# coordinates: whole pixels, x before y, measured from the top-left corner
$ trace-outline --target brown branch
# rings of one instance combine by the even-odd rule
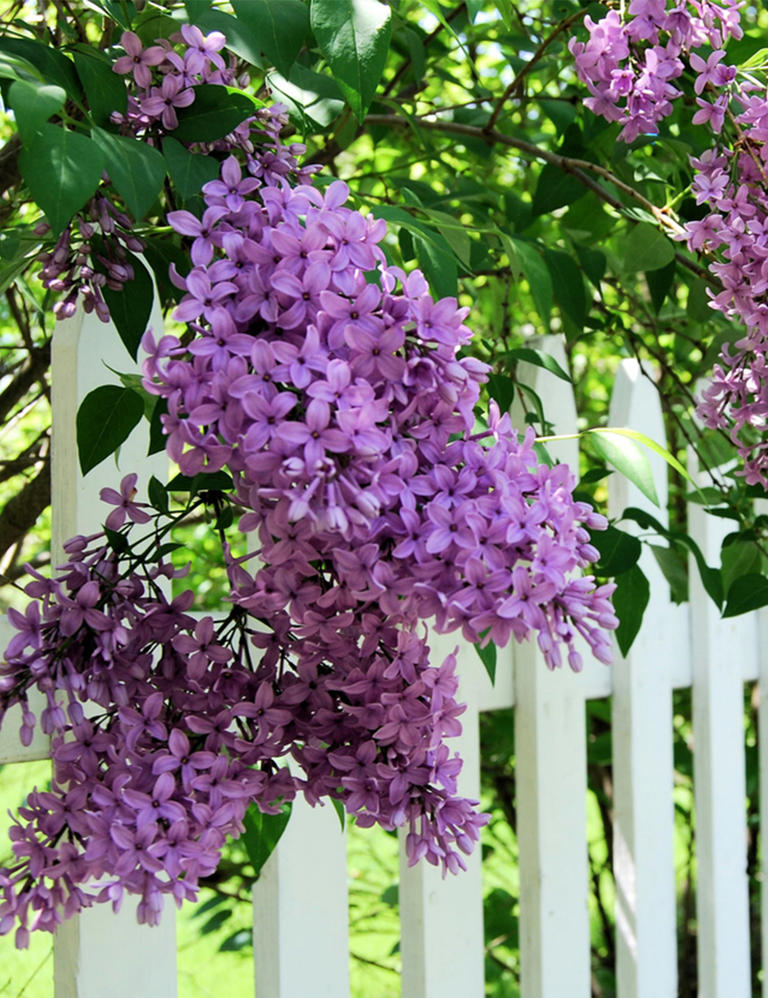
[[[48,450],[50,439],[50,429],[45,429],[36,437],[34,441],[14,458],[7,460],[0,460],[0,482],[3,482],[27,470],[40,462],[43,452]]]
[[[0,194],[4,193],[9,189],[19,183],[21,179],[18,162],[22,144],[19,134],[14,134],[0,150]]]
[[[28,481],[18,494],[9,500],[0,513],[0,557],[28,532],[34,525],[40,514],[50,505],[51,493],[50,458],[46,456],[37,475]]]
[[[472,139],[485,141],[489,145],[497,144],[516,149],[529,159],[537,159],[557,167],[566,173],[571,174],[603,201],[622,213],[626,211],[626,205],[588,175],[592,173],[619,189],[651,214],[659,224],[676,236],[683,234],[685,230],[678,222],[643,196],[639,191],[623,181],[606,168],[592,162],[562,155],[540,147],[523,139],[501,133],[497,130],[450,121],[428,121],[419,119],[418,129],[465,136]],[[410,121],[397,115],[373,115],[366,116],[365,123],[393,127],[410,127]],[[717,283],[705,268],[677,252],[675,257],[682,266],[711,283]]]
[[[540,44],[530,59],[507,87],[502,95],[497,101],[487,125],[487,130],[493,130],[506,102],[512,95],[521,96],[521,88],[524,80],[543,57],[547,49],[556,38],[584,15],[588,8],[583,8],[563,19]]]
[[[383,96],[389,96],[412,62],[412,57],[408,55],[393,76],[388,82],[383,91]],[[443,24],[439,23],[431,33],[426,36],[423,41],[423,46],[425,50],[443,29]],[[450,23],[465,7],[465,3],[461,2],[451,11],[445,17],[446,23]]]
[[[11,382],[0,394],[0,423],[4,422],[10,412],[32,386],[48,370],[50,363],[50,347],[48,343],[33,352],[26,363],[20,368]]]

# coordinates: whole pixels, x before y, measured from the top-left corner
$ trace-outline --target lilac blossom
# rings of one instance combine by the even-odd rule
[[[50,581],[35,573],[27,591],[37,609],[11,616],[18,631],[0,668],[0,718],[13,704],[22,704],[24,739],[35,729],[27,697],[37,687],[46,699],[40,723],[53,737],[54,774],[50,791],[30,794],[11,831],[14,865],[0,872],[0,934],[17,927],[17,945],[26,945],[30,929],[54,930],[61,920],[99,901],[119,906],[125,892],[139,895],[139,920],[157,923],[166,895],[181,905],[216,868],[226,839],[240,835],[249,806],[270,814],[302,792],[310,803],[339,799],[360,825],[405,829],[409,863],[423,859],[455,874],[489,818],[455,790],[461,762],[445,742],[462,730],[455,655],[433,664],[423,621],[432,619],[437,632],[460,631],[469,643],[537,639],[548,667],[580,668],[579,635],[599,660],[610,661],[609,631],[618,625],[610,604],[611,588],[582,573],[598,557],[588,535],[607,521],[572,495],[575,482],[568,468],[538,462],[532,430],[520,436],[493,404],[484,429],[476,429],[475,413],[489,368],[461,351],[470,341],[466,310],[453,297],[434,301],[423,276],[389,267],[381,247],[385,223],[347,207],[348,188],[336,181],[322,194],[296,158],[302,149],[280,144],[281,110],[264,111],[225,142],[221,176],[202,191],[207,206],[199,225],[185,211],[170,213],[169,223],[189,241],[193,269],[172,279],[184,292],[174,317],[189,326],[183,341],[145,333],[145,389],[168,402],[163,424],[168,452],[187,476],[228,468],[235,488],[209,501],[237,508],[248,551],[236,559],[224,544],[231,610],[220,619],[191,617],[191,591],[169,600],[159,582],[181,575],[162,559],[163,516],[153,512],[147,535],[135,538],[147,509],[135,500],[135,475],[104,495],[125,546],[96,535],[67,543],[67,560]],[[223,81],[222,37],[185,28],[185,55],[169,50],[161,66],[190,88],[194,78]],[[151,103],[145,115],[133,110],[124,124],[140,135],[163,126]],[[101,709],[86,722],[82,705],[87,700]],[[126,51],[149,71],[130,37]]]

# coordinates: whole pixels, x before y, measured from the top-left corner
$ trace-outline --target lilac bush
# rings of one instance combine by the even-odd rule
[[[105,488],[105,533],[70,540],[65,563],[51,581],[34,574],[27,612],[10,611],[16,630],[0,673],[0,715],[16,703],[23,707],[22,741],[30,739],[36,723],[27,696],[36,687],[46,702],[39,723],[53,739],[52,789],[31,793],[12,830],[14,865],[0,872],[0,935],[17,926],[17,944],[97,901],[119,905],[125,892],[140,895],[139,921],[158,922],[165,894],[179,902],[196,896],[199,880],[215,871],[226,838],[240,834],[250,805],[272,814],[301,792],[312,805],[333,798],[361,825],[407,829],[407,855],[458,872],[488,818],[456,791],[461,762],[445,741],[461,731],[455,653],[432,663],[425,621],[479,645],[536,639],[548,666],[582,668],[580,644],[602,661],[610,662],[611,586],[581,572],[599,557],[588,536],[607,521],[573,496],[574,480],[569,468],[539,461],[532,430],[521,437],[493,403],[485,419],[479,405],[488,368],[469,354],[468,310],[449,297],[435,302],[422,275],[389,266],[382,248],[386,224],[348,206],[349,190],[341,180],[322,185],[298,160],[302,148],[281,143],[282,109],[262,110],[217,146],[224,156],[219,177],[203,186],[203,216],[171,210],[167,222],[187,240],[192,268],[171,278],[183,292],[174,317],[188,329],[182,338],[146,331],[143,386],[168,406],[163,421],[168,453],[187,477],[231,474],[231,491],[216,478],[178,515],[136,501],[137,475],[126,476],[119,490]],[[160,129],[171,129],[198,78],[226,81],[221,36],[184,28],[184,55],[164,46],[145,48],[128,32],[115,70],[131,75],[142,92],[131,100],[124,125],[152,141]],[[230,588],[229,611],[220,618],[191,616],[192,591],[170,599],[166,581],[182,574],[167,562],[167,539],[179,518],[208,504],[218,519]],[[227,510],[235,513],[246,554],[233,555],[225,530]]]
[[[766,136],[768,132],[768,92],[753,73],[726,63],[724,46],[729,38],[740,39],[739,10],[743,5],[732,0],[720,5],[707,2],[677,3],[669,9],[663,0],[633,0],[624,19],[614,10],[599,22],[585,19],[590,35],[588,42],[571,41],[570,47],[580,76],[592,93],[586,104],[609,120],[624,123],[620,137],[628,142],[643,134],[654,134],[681,91],[670,81],[680,78],[686,65],[695,78],[693,86],[696,108],[691,122],[707,126],[713,134],[711,147],[690,161],[694,172],[692,196],[706,211],[702,218],[687,222],[676,238],[685,239],[689,249],[709,257],[708,267],[722,291],[708,291],[711,307],[744,325],[744,334],[734,344],[724,346],[708,386],[703,390],[697,412],[708,427],[727,431],[743,462],[742,473],[748,483],[768,487],[768,442],[764,439],[768,417],[768,307],[765,302],[768,217]],[[695,51],[707,45],[713,50],[706,56]]]

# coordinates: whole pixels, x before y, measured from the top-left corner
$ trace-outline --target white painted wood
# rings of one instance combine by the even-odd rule
[[[527,998],[587,998],[590,993],[590,944],[587,902],[586,786],[585,706],[579,675],[563,670],[550,673],[535,645],[526,644],[516,648],[516,716],[515,727],[520,879],[520,937],[522,994]]]
[[[346,839],[332,805],[312,808],[300,797],[295,800],[289,823],[277,847],[270,857],[253,889],[255,993],[258,998],[349,998],[349,962]]]
[[[143,420],[120,450],[119,470],[111,459],[91,471],[85,478],[79,472],[74,421],[79,403],[89,391],[103,384],[118,381],[105,364],[120,372],[136,371],[136,366],[122,345],[114,328],[79,310],[75,317],[57,325],[52,339],[52,561],[55,566],[61,559],[63,541],[77,533],[98,533],[109,509],[99,501],[99,491],[104,485],[116,486],[125,473],[139,472],[139,489],[145,490],[151,473],[164,479],[168,462],[163,454],[147,459],[148,424]],[[136,924],[136,902],[128,897],[116,916],[108,905],[99,905],[69,921],[55,935],[54,968],[56,998],[100,998],[107,992],[113,997],[171,998],[176,995],[175,908],[169,900],[160,926],[151,930]],[[162,318],[157,307],[152,317],[156,328],[162,328]]]
[[[520,863],[520,936],[522,993],[528,998],[586,998],[590,993],[590,946],[587,893],[585,691],[581,676],[565,668],[550,673],[535,642],[515,647],[515,737],[517,768],[518,840]],[[573,396],[563,382],[544,370],[527,366],[519,374],[541,397],[546,415],[558,434],[575,433],[577,425]],[[548,444],[551,455],[578,470],[578,450],[575,440]],[[558,337],[547,337],[542,347],[565,366],[563,343]]]
[[[547,670],[535,643],[499,651],[496,684],[492,687],[473,648],[460,644],[461,697],[468,702],[463,735],[452,743],[465,759],[460,792],[479,795],[479,711],[515,706],[520,874],[522,994],[527,998],[586,998],[591,991],[587,895],[585,699],[613,693],[618,992],[621,998],[671,998],[676,992],[672,784],[671,688],[694,684],[700,998],[745,998],[749,993],[749,933],[745,866],[743,681],[760,675],[760,732],[768,732],[768,614],[763,622],[763,655],[757,656],[756,615],[724,622],[701,589],[695,567],[691,571],[692,610],[669,605],[667,585],[653,560],[645,556],[642,563],[651,583],[651,602],[644,626],[629,656],[609,669],[586,655],[583,674]],[[332,807],[311,809],[299,799],[286,833],[254,888],[255,998],[349,998],[345,838]],[[100,361],[127,372],[133,366],[113,331],[92,317],[79,316],[57,327],[54,343],[53,409],[54,551],[73,533],[97,531],[106,513],[98,501],[98,489],[140,468],[140,488],[145,488],[151,467],[163,478],[164,456],[147,463],[145,423],[121,450],[119,471],[107,461],[83,480],[78,471],[73,422],[79,401],[89,390],[115,378]],[[400,897],[404,998],[480,998],[483,992],[482,880],[479,848],[468,859],[468,872],[446,879],[425,863],[408,870],[401,855]],[[65,924],[55,939],[55,998],[172,998],[176,993],[174,928],[171,904],[159,930],[135,925],[135,906],[127,904],[118,917],[100,905]],[[656,399],[634,365],[624,363],[617,381],[610,423],[633,426],[661,442],[663,433]],[[572,398],[564,382],[530,366],[520,372],[539,394],[557,432],[574,432],[577,423]],[[723,524],[695,509],[691,526],[710,564],[718,564]],[[9,717],[0,736],[0,763],[46,756],[45,738],[22,752],[15,748],[18,723]],[[611,512],[648,503],[617,474],[610,480]],[[760,741],[762,828],[768,820],[768,739]],[[551,454],[576,466],[575,442],[549,444]],[[434,639],[436,660],[461,643],[451,635]],[[651,457],[662,505],[666,472],[660,459]],[[561,344],[552,336],[542,345],[565,364]],[[763,924],[768,927],[768,895],[763,900]],[[768,850],[763,850],[763,877],[768,876]],[[768,942],[763,931],[764,966],[768,966]],[[0,643],[8,624],[0,621]]]
[[[651,552],[644,548],[640,565],[650,582],[650,598],[641,629],[626,659],[616,649],[613,674],[612,724],[614,805],[614,871],[617,895],[616,912],[617,984],[621,998],[656,998],[677,994],[676,909],[674,851],[672,675],[671,657],[687,650],[687,628],[680,633],[679,620],[669,599],[669,588]],[[608,424],[637,430],[664,445],[664,425],[656,387],[643,375],[636,361],[623,361],[616,376]],[[629,506],[644,508],[666,525],[667,475],[664,460],[652,453],[650,459],[661,508],[657,508],[634,486],[616,473],[609,480],[609,514],[616,518]],[[618,525],[629,533],[639,532],[629,520]]]
[[[484,966],[481,853],[479,845],[465,860],[468,869],[455,876],[449,874],[443,878],[440,870],[424,862],[408,868],[404,845],[407,829],[403,829],[400,838],[400,882],[399,897],[401,930],[402,998],[464,998],[483,995],[484,989]],[[486,687],[487,681],[482,664],[471,646],[461,643],[459,651],[460,700],[468,705],[461,719],[463,730],[461,735],[448,741],[452,750],[460,754],[465,764],[459,778],[459,794],[475,800],[479,800],[480,774],[478,713],[478,691]],[[433,663],[438,664],[456,648],[457,642],[452,635],[433,635],[430,641]],[[511,671],[505,662],[500,662],[502,675]],[[501,652],[498,659],[508,661],[509,656]]]
[[[756,614],[734,620],[721,620],[716,608],[702,590],[696,570],[692,565],[690,590],[692,622],[694,771],[696,822],[698,951],[699,998],[747,998],[751,993],[746,849],[743,655],[756,654]],[[709,564],[718,564],[723,522],[705,514],[699,507],[692,507],[689,527]]]

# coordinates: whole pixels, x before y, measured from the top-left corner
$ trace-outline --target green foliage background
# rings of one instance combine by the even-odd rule
[[[166,309],[174,304],[167,263],[184,255],[165,227],[164,212],[181,207],[200,213],[199,187],[218,165],[169,139],[152,155],[112,133],[108,113],[121,102],[120,89],[98,54],[112,57],[122,29],[133,28],[147,44],[172,33],[185,21],[224,32],[250,79],[240,93],[208,93],[181,125],[179,139],[205,138],[214,118],[233,126],[263,100],[287,104],[294,138],[307,143],[307,158],[324,166],[320,180],[346,179],[355,205],[388,221],[387,255],[397,265],[422,268],[437,296],[454,295],[471,308],[472,350],[495,368],[487,392],[504,410],[517,400],[538,432],[547,433],[547,405],[525,382],[523,361],[551,365],[545,354],[532,353],[542,333],[562,335],[579,416],[574,432],[605,425],[613,375],[622,357],[636,357],[656,384],[664,407],[669,450],[683,464],[694,451],[710,478],[699,494],[670,466],[669,532],[644,519],[637,542],[620,518],[602,548],[602,576],[617,580],[625,645],[641,625],[643,600],[620,598],[637,591],[641,544],[651,543],[676,602],[687,599],[689,501],[704,502],[711,513],[732,521],[719,564],[698,566],[714,599],[735,611],[768,601],[768,595],[743,600],[746,575],[751,593],[767,591],[766,521],[753,504],[763,494],[742,484],[727,439],[698,429],[690,414],[694,387],[710,368],[721,346],[740,334],[708,306],[706,265],[669,237],[700,210],[691,197],[689,155],[700,155],[710,140],[690,123],[693,79],[682,79],[685,95],[658,135],[642,137],[630,146],[617,143],[617,129],[588,113],[566,47],[588,11],[596,19],[607,10],[601,4],[415,0],[271,0],[36,3],[6,0],[0,6],[0,93],[5,109],[0,156],[0,419],[0,569],[8,583],[0,594],[5,605],[18,601],[24,561],[47,565],[48,495],[45,491],[50,416],[48,366],[53,300],[36,279],[35,259],[43,242],[33,231],[42,209],[59,229],[92,193],[99,175],[69,169],[52,179],[50,161],[81,162],[85,153],[111,175],[111,195],[133,213]],[[484,802],[494,816],[484,838],[488,994],[501,998],[519,994],[513,719],[504,712],[483,718]],[[247,889],[255,871],[244,847],[234,844],[199,908],[182,914],[182,990],[185,996],[250,993]],[[397,995],[396,846],[391,836],[350,832],[350,880],[354,994],[370,998]],[[589,810],[594,995],[615,994],[609,703],[589,704]],[[681,995],[695,995],[695,863],[689,695],[676,693],[676,861],[678,865]],[[216,538],[203,518],[186,526],[190,577],[201,607],[216,607],[225,591]],[[50,977],[45,938],[20,959],[3,939],[0,994],[48,995]],[[113,311],[129,353],[135,355],[151,296],[148,272],[142,268],[131,290],[131,308],[115,298]],[[580,491],[600,505],[616,456],[592,434],[583,441]],[[756,923],[757,797],[755,709],[749,689],[746,698],[752,917]],[[767,15],[750,7],[745,38],[729,45],[729,60],[742,63],[764,45]],[[5,766],[0,781],[4,806],[18,803],[27,779],[45,780]],[[643,476],[642,449],[625,444],[617,462],[637,480]],[[90,453],[94,465],[109,453]]]

